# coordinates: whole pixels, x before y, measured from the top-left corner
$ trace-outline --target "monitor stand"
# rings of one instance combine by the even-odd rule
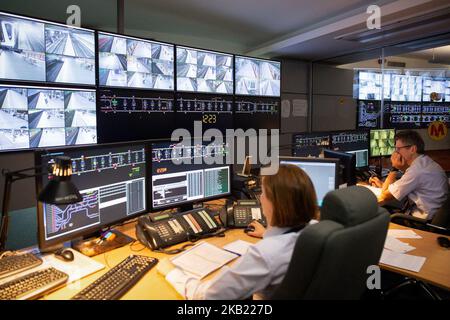
[[[117,230],[114,229],[109,231],[114,234],[113,239],[109,240],[100,240],[101,233],[97,233],[87,238],[72,242],[72,247],[83,254],[90,257],[104,253],[112,250],[126,245],[136,240],[128,236]]]

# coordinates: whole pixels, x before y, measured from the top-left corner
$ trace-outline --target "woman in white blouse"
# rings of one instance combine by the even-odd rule
[[[209,281],[200,281],[187,275],[166,261],[162,261],[158,269],[175,288],[187,299],[244,299],[253,296],[254,299],[268,299],[283,279],[288,267],[296,241],[302,229],[316,218],[318,212],[316,195],[312,182],[304,171],[294,165],[281,165],[277,174],[263,177],[261,200],[262,209],[267,221],[268,227],[266,231],[263,226],[256,222],[250,224],[256,229],[248,235],[264,237],[261,241],[254,245],[231,267],[224,266],[215,278]]]

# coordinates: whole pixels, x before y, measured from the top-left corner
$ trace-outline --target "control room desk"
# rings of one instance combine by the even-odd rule
[[[131,247],[128,245],[94,257],[93,259],[105,265],[105,268],[78,281],[72,283],[46,296],[44,300],[64,300],[69,299],[109,270],[108,266],[113,267],[132,254],[142,255],[154,257],[160,260],[174,256],[161,253],[154,252],[137,242]],[[157,270],[157,265],[156,265],[122,297],[122,299],[137,300],[174,300],[182,298]],[[244,233],[242,228],[225,231],[225,237],[217,237],[205,239],[201,241],[207,241],[220,247],[224,245],[239,239],[254,243],[258,242],[259,239],[251,237]],[[117,229],[130,236],[135,238],[135,233],[134,231],[135,223],[131,223]],[[172,247],[177,248],[183,244]],[[138,251],[143,248],[145,249]]]

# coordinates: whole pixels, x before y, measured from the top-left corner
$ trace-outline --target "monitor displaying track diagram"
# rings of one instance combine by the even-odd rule
[[[212,93],[233,94],[233,56],[228,54],[186,47],[176,46],[177,82],[177,91]]]
[[[231,191],[230,178],[230,165],[226,164],[225,159],[226,155],[229,151],[228,145],[215,143],[191,145],[185,145],[167,141],[168,142],[153,143],[151,148],[152,174],[151,180],[152,190],[152,208],[175,207],[182,204],[229,195]]]
[[[41,248],[78,237],[130,218],[146,211],[146,168],[145,145],[139,144],[115,145],[108,145],[68,149],[53,149],[36,153],[36,165],[44,165],[52,161],[57,156],[69,156],[72,160],[72,168],[73,172],[71,180],[80,191],[83,198],[81,202],[68,205],[53,205],[42,203],[38,204],[39,243]],[[47,183],[50,177],[46,175],[37,179],[38,190]]]
[[[301,133],[293,134],[293,156],[300,157],[307,157],[311,156],[314,157],[318,157],[322,153],[323,149],[327,149],[331,148],[330,136],[328,132],[324,132],[322,133]]]
[[[240,95],[265,96],[273,96],[278,97],[280,96],[281,76],[281,63],[276,61],[265,60],[239,56],[235,56],[235,81],[236,87],[235,94]]]
[[[99,73],[99,84],[102,86],[169,90],[174,90],[174,46],[169,44],[114,34],[99,32],[98,37]]]
[[[65,88],[58,88],[26,86],[6,86],[0,85],[0,150],[10,150],[70,145],[93,144],[97,143],[96,104],[96,90]]]
[[[93,30],[80,28],[4,13],[0,13],[0,79],[72,84],[95,85],[95,36]]]

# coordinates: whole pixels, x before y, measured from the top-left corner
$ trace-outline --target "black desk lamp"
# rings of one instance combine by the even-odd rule
[[[8,214],[10,198],[11,188],[12,183],[19,180],[50,174],[50,180],[38,196],[39,201],[51,204],[59,205],[75,203],[82,201],[82,197],[75,185],[69,180],[72,174],[71,159],[70,157],[59,156],[55,158],[54,163],[50,163],[48,172],[41,172],[42,167],[35,167],[23,169],[15,171],[9,171],[4,169],[2,173],[5,177],[5,183],[3,196],[1,228],[0,235],[0,252],[4,251],[6,243],[8,230],[9,214]],[[34,171],[34,173],[25,173],[28,171]]]

